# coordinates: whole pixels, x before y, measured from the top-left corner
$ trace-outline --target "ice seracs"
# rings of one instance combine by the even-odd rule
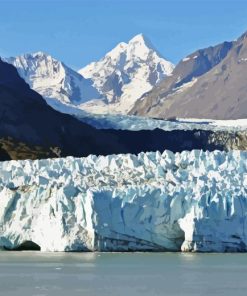
[[[30,161],[12,161],[0,163],[0,248],[14,249],[26,242],[32,242],[40,246],[42,251],[139,251],[143,250],[176,251],[212,251],[216,252],[235,251],[247,251],[247,152],[233,151],[228,153],[219,151],[209,152],[195,150],[175,154],[166,150],[162,155],[158,152],[120,155],[101,156],[97,157],[92,155],[86,158],[75,158],[53,159]]]
[[[94,85],[101,94],[105,96],[105,100],[98,100],[93,103],[89,102],[82,105],[82,108],[93,113],[126,113],[141,96],[148,91],[155,85],[164,79],[172,73],[174,66],[172,63],[162,58],[143,34],[139,34],[133,38],[127,43],[121,43],[108,53],[99,62],[94,62],[83,68],[78,72],[85,77],[94,80]]]

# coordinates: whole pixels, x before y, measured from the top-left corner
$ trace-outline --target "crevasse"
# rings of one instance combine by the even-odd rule
[[[90,156],[86,158],[75,158],[71,157],[56,159],[0,162],[0,248],[12,249],[31,245],[40,246],[41,251],[139,251],[143,250],[162,251],[214,251],[218,252],[231,251],[247,251],[247,152],[241,151],[222,152],[218,151],[208,152],[195,150],[190,152],[174,153],[166,150],[162,155],[158,152],[107,156]]]

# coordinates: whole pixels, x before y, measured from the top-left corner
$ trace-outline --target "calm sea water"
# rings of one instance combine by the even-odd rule
[[[53,254],[34,252],[0,252],[0,296],[7,296],[33,296],[58,295],[75,296],[73,295],[88,296],[94,295],[109,296],[163,295],[206,295],[232,295],[247,295],[247,254],[191,254],[169,253],[127,253],[119,254],[113,253],[109,254],[77,253],[57,253]]]

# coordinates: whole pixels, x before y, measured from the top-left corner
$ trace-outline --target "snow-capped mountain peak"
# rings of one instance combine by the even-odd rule
[[[63,63],[57,60],[50,55],[40,51],[38,52],[25,54],[20,56],[4,59],[9,63],[13,64],[17,69],[20,75],[30,86],[33,89],[42,95],[46,99],[48,103],[54,107],[58,104],[71,104],[77,105],[86,101],[99,98],[101,96],[97,90],[92,86],[92,82],[90,79],[86,79]]]
[[[94,103],[88,102],[82,105],[82,108],[95,113],[126,113],[141,96],[166,77],[170,75],[174,68],[173,64],[162,57],[159,54],[154,48],[149,40],[142,34],[138,34],[131,39],[128,43],[121,42],[112,50],[105,55],[102,59],[97,62],[94,62],[83,68],[78,72],[83,76],[94,81],[94,85],[97,89],[105,98],[104,100],[94,101]]]
[[[148,55],[150,52],[151,51],[156,51],[151,42],[142,34],[138,34],[131,39],[128,44],[128,51],[129,57],[136,57],[144,60],[147,59]]]
[[[137,42],[144,43],[145,43],[147,39],[144,35],[143,33],[140,33],[136,35],[128,42],[131,43]]]
[[[42,51],[39,51],[37,52],[26,54],[27,57],[29,54],[29,56],[38,57],[43,57],[47,56],[48,57],[52,57],[50,55]]]
[[[148,37],[146,37],[143,33],[139,33],[141,34],[136,35],[131,39],[129,40],[128,44],[131,45],[146,47],[148,47],[148,48],[156,51],[155,47],[154,46],[151,41],[150,41]]]
[[[128,43],[124,42],[119,43],[100,60],[92,63],[82,69],[78,73],[73,70],[47,53],[40,51],[6,59],[5,60],[16,67],[20,75],[29,85],[33,89],[42,95],[51,106],[59,111],[66,112],[71,107],[95,113],[126,113],[132,108],[136,101],[140,99],[144,93],[148,92],[158,83],[170,75],[174,67],[172,63],[164,59],[155,49],[149,40],[142,34],[138,34],[131,39]]]
[[[120,55],[125,51],[127,46],[128,46],[127,43],[123,42],[120,43],[108,53],[107,52],[106,57],[108,57],[112,59],[113,60],[117,60],[119,56]]]

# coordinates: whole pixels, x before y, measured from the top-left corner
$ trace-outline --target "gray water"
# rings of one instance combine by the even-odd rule
[[[90,253],[51,253],[29,252],[0,252],[0,296],[44,296],[48,295],[87,296],[95,295],[106,296],[167,295],[206,295],[242,296],[247,294],[247,254],[192,254],[170,253],[125,253],[121,254],[113,253],[108,254]]]

